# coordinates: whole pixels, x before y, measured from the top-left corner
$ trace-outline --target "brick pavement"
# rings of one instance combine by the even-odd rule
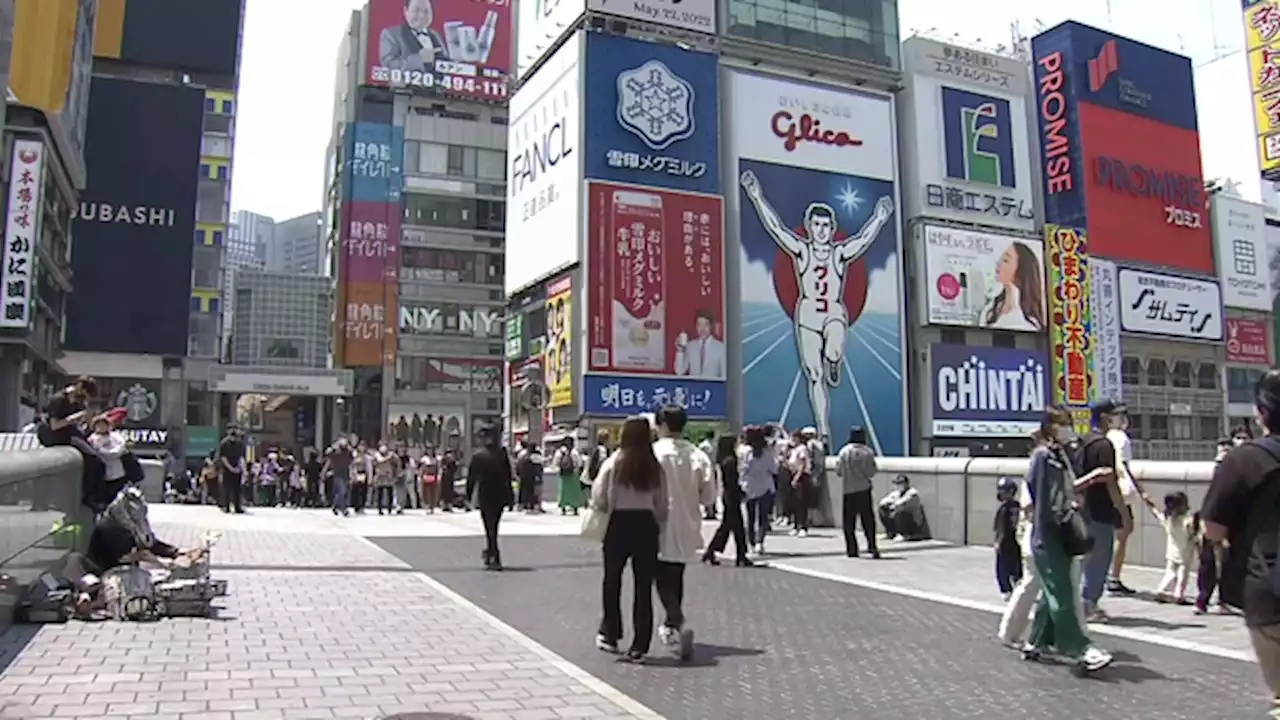
[[[183,545],[195,541],[205,527],[226,533],[215,555],[216,575],[228,579],[232,593],[216,620],[172,619],[153,624],[85,623],[14,628],[0,639],[0,719],[9,720],[109,717],[194,720],[242,719],[374,718],[401,712],[437,712],[497,720],[657,717],[650,711],[554,655],[386,553],[345,531],[340,520],[319,513],[261,510],[245,517],[227,517],[206,508],[155,508],[156,534]]]

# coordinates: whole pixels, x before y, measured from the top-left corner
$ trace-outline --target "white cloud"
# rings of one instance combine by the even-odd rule
[[[761,261],[753,261],[749,259],[745,251],[739,245],[741,276],[742,300],[743,304],[777,304],[772,275],[767,265]]]
[[[898,266],[896,253],[887,256],[884,267],[870,269],[868,275],[868,289],[864,312],[897,315],[901,312],[901,304]]]

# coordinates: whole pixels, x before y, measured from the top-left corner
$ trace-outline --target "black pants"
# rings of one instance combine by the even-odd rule
[[[1216,554],[1218,547],[1213,541],[1204,540],[1199,551],[1199,562],[1197,572],[1197,578],[1198,592],[1196,602],[1196,607],[1202,610],[1207,609],[1210,600],[1219,583],[1219,577]]]
[[[775,475],[775,503],[774,508],[779,519],[790,519],[792,515],[792,499],[793,491],[790,483],[791,477],[791,473],[785,470]]]
[[[1022,551],[1020,544],[1015,542],[1006,547],[996,548],[995,570],[997,582],[1001,593],[1006,594],[1011,593],[1016,585],[1020,582],[1023,576]]]
[[[242,477],[240,473],[223,470],[221,474],[220,505],[225,512],[243,512],[242,491]]]
[[[876,534],[876,522],[871,489],[844,494],[842,501],[842,523],[847,555],[854,558],[860,553],[855,531],[857,520],[861,522],[863,534],[869,550],[873,555],[877,553]]]
[[[791,511],[794,529],[808,531],[811,500],[813,494],[811,478],[807,475],[802,475],[799,481],[791,487]]]
[[[741,498],[724,497],[724,515],[717,530],[708,546],[707,553],[722,552],[726,549],[731,533],[735,543],[738,558],[743,559],[747,557],[748,547]]]
[[[652,590],[658,566],[658,525],[652,512],[645,510],[615,510],[611,514],[603,545],[604,574],[602,584],[602,620],[598,633],[608,642],[616,644],[622,637],[621,595],[623,574],[628,560],[631,564],[634,590],[632,614],[633,628],[631,650],[644,654],[650,649],[654,620]]]
[[[394,486],[378,486],[375,488],[376,498],[376,503],[379,513],[390,512],[395,509],[395,495]]]
[[[664,627],[680,630],[684,627],[685,619],[682,608],[684,593],[684,584],[685,564],[668,562],[659,560],[657,564],[657,571],[655,577],[657,593],[665,611]]]
[[[771,527],[771,516],[775,497],[775,493],[769,493],[758,498],[748,500],[746,505],[747,515],[746,522],[748,541],[754,544],[762,544]]]
[[[352,483],[350,487],[350,505],[355,512],[363,512],[366,506],[368,498],[368,482],[361,483]]]
[[[501,562],[501,556],[498,541],[499,525],[506,505],[481,505],[479,509],[485,533],[485,548],[482,556],[487,564],[496,564]]]

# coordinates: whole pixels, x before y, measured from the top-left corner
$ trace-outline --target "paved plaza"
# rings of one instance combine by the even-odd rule
[[[1093,631],[1099,643],[1117,653],[1117,663],[1093,679],[1079,680],[1060,667],[1025,663],[993,639],[999,600],[992,577],[990,550],[930,543],[888,545],[883,561],[847,559],[833,530],[818,530],[812,538],[772,538],[770,568],[697,567],[689,569],[687,611],[698,634],[698,656],[687,667],[661,656],[645,667],[620,663],[592,647],[599,602],[599,551],[577,538],[575,518],[515,515],[504,523],[504,574],[479,569],[480,529],[476,514],[337,517],[320,511],[260,510],[245,516],[226,516],[210,508],[156,506],[152,513],[159,536],[176,544],[193,544],[209,528],[225,534],[214,555],[217,576],[228,579],[231,592],[216,620],[177,619],[151,624],[101,623],[16,627],[0,638],[0,719],[53,718],[381,718],[403,713],[440,713],[468,719],[685,718],[1034,718],[1261,718],[1261,688],[1238,617],[1205,615],[1139,598],[1108,601],[1114,621]],[[1148,589],[1159,577],[1152,569],[1135,569],[1127,580]]]

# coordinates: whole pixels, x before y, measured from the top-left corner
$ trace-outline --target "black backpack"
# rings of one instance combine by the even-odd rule
[[[1064,448],[1072,466],[1073,471],[1077,478],[1086,474],[1085,463],[1086,450],[1098,442],[1111,442],[1103,435],[1092,432],[1075,440]]]
[[[1245,564],[1245,570],[1248,577],[1265,581],[1273,594],[1280,596],[1280,499],[1280,440],[1268,436],[1250,443],[1265,451],[1277,464],[1267,474],[1251,504],[1245,527],[1245,538],[1249,538],[1249,548]]]

